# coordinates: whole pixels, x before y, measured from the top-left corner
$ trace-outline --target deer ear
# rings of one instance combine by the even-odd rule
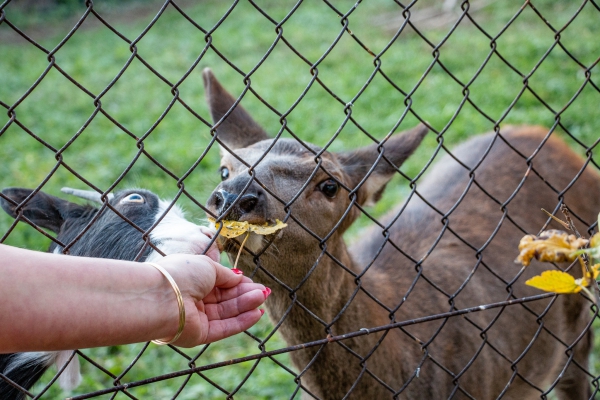
[[[223,88],[210,69],[206,68],[203,72],[203,79],[207,101],[211,115],[214,124],[220,123],[216,131],[217,136],[225,145],[231,149],[243,148],[262,140],[269,139],[265,131],[252,118],[242,106],[238,104],[221,122],[221,120],[230,110],[234,106],[236,99]]]
[[[35,224],[41,227],[49,229],[57,234],[68,216],[79,216],[94,209],[94,207],[80,205],[46,194],[42,192],[38,192],[22,207],[23,215]],[[17,218],[16,208],[21,203],[34,191],[30,189],[20,188],[7,188],[2,190],[0,198],[0,205],[12,218]]]
[[[342,153],[338,153],[338,158],[343,166],[346,173],[350,178],[352,188],[358,186],[376,162],[378,163],[367,179],[362,184],[357,194],[359,204],[367,206],[375,204],[381,197],[386,185],[393,176],[397,169],[414,151],[419,145],[429,130],[425,125],[421,124],[412,129],[392,136],[383,144],[383,156],[377,161],[379,153],[377,143],[357,150]]]

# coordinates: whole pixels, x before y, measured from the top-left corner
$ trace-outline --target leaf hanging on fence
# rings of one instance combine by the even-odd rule
[[[522,238],[519,244],[520,253],[515,261],[521,263],[525,266],[528,266],[533,258],[543,262],[570,262],[574,261],[577,255],[576,251],[582,247],[588,244],[588,239],[578,238],[574,235],[558,230],[550,230],[542,232],[541,236],[527,235]]]
[[[248,232],[252,232],[261,235],[267,235],[272,234],[288,226],[286,224],[276,218],[276,225],[270,225],[267,223],[260,225],[251,224],[245,221],[234,221],[226,220],[217,223],[215,219],[211,218],[207,218],[218,230],[222,222],[223,226],[220,232],[220,235],[228,238],[234,238]]]
[[[600,259],[600,231],[592,236],[589,240],[589,246],[590,247],[578,250],[576,253],[578,255],[586,254],[593,259]],[[598,218],[598,226],[600,226],[600,212]]]
[[[597,279],[597,278],[600,273],[600,263],[592,266],[591,269],[593,275],[592,279]]]
[[[590,247],[588,248],[582,249],[577,251],[576,254],[578,255],[582,254],[586,254],[595,259],[600,259],[600,233],[597,233],[591,237],[589,241]]]
[[[590,239],[590,247],[595,247],[600,248],[600,233],[595,233]]]
[[[580,279],[576,279],[571,275],[565,272],[553,270],[549,271],[544,271],[541,275],[533,277],[525,282],[527,285],[549,292],[564,294],[578,293],[584,288]]]

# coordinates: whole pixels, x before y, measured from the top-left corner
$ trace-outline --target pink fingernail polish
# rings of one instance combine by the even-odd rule
[[[264,315],[265,311],[264,309],[259,309],[259,310],[261,314],[261,316]]]
[[[240,275],[244,274],[242,273],[244,272],[236,268],[232,269],[231,271],[236,274]]]
[[[263,290],[262,291],[264,295],[265,299],[267,299],[267,298],[271,293],[271,289],[267,287]]]

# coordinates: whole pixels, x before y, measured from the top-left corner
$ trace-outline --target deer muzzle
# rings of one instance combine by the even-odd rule
[[[244,221],[255,224],[262,224],[267,221],[266,210],[266,200],[264,194],[261,190],[247,190],[246,193],[233,193],[228,191],[224,188],[217,188],[210,197],[207,204],[209,210],[218,216],[227,220]]]

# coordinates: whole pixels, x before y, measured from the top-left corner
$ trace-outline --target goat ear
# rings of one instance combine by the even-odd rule
[[[380,199],[385,187],[400,165],[412,154],[422,141],[429,129],[422,123],[412,129],[392,136],[383,144],[384,156],[394,165],[392,165],[382,157],[377,164],[365,182],[361,186],[357,193],[359,204],[367,206],[375,204]],[[345,172],[350,178],[351,187],[355,188],[365,177],[377,161],[379,154],[376,143],[357,150],[342,153],[338,153],[338,158],[344,167]]]
[[[243,148],[259,141],[264,140],[269,138],[265,131],[252,118],[242,106],[238,104],[226,118],[221,122],[216,131],[217,136],[225,145],[231,149]],[[237,100],[223,88],[210,69],[206,68],[203,72],[203,79],[207,101],[214,125],[226,115]]]
[[[23,215],[38,226],[49,229],[57,234],[68,216],[73,216],[80,215],[94,207],[80,205],[46,194],[42,192],[38,192],[22,207]],[[0,198],[0,205],[12,218],[17,218],[16,207],[21,203],[34,191],[30,189],[20,188],[7,188],[1,191],[2,195]]]

